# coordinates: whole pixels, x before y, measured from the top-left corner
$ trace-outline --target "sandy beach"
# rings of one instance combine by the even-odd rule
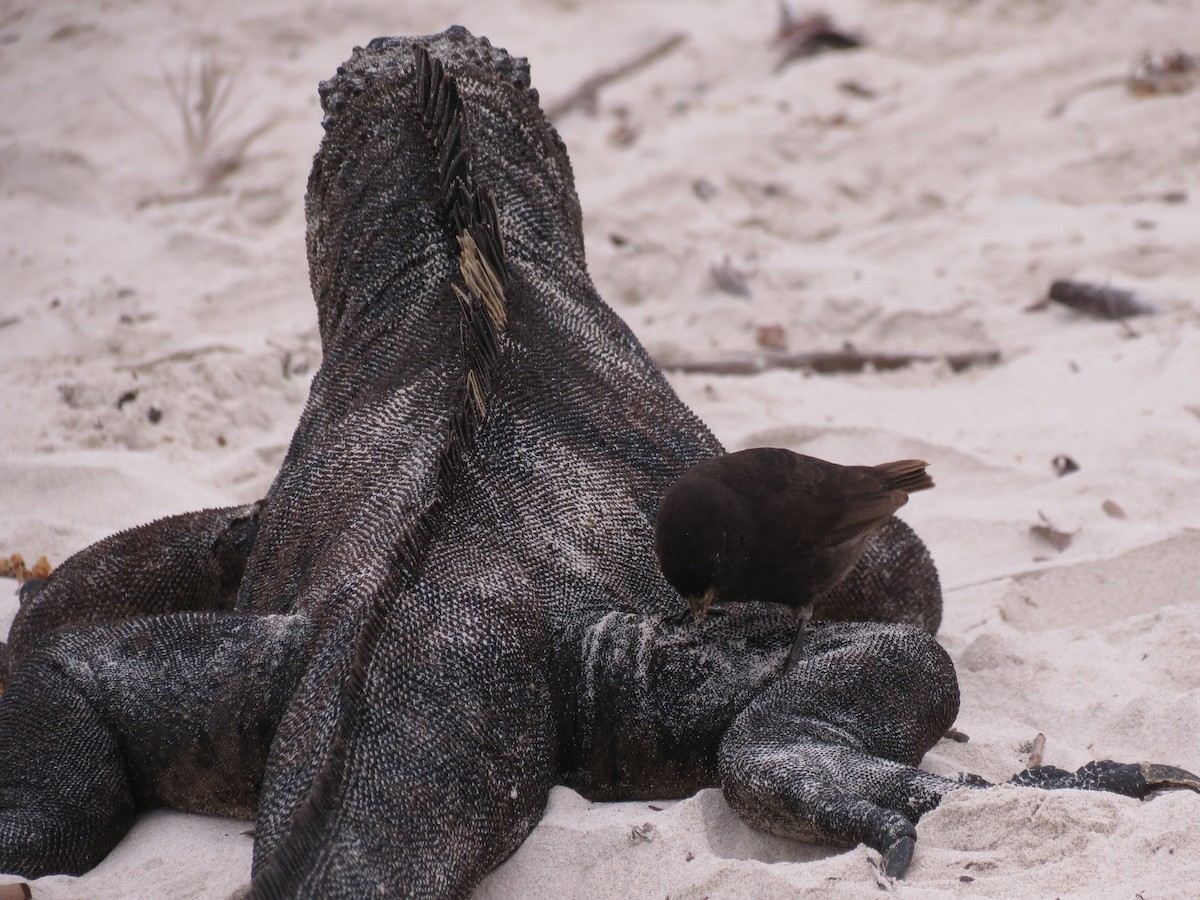
[[[790,354],[843,351],[922,356],[903,368],[827,374],[776,368],[749,375],[672,371],[671,383],[730,449],[771,444],[849,464],[925,458],[938,485],[900,511],[931,548],[946,590],[941,640],[960,674],[964,742],[941,741],[922,767],[1004,780],[1023,768],[1040,733],[1045,763],[1072,769],[1093,758],[1200,766],[1200,88],[1139,95],[1124,82],[1143,53],[1200,52],[1200,7],[1185,0],[1132,4],[1110,0],[829,0],[822,9],[864,44],[783,64],[775,0],[460,0],[456,2],[233,3],[15,2],[0,5],[0,452],[0,555],[59,562],[96,539],[165,514],[259,499],[274,479],[321,355],[304,254],[304,182],[321,134],[316,88],[356,46],[380,34],[423,34],[459,23],[528,59],[544,104],[562,104],[588,78],[669,40],[670,49],[556,118],[574,166],[595,285],[663,365],[705,370]],[[479,889],[478,898],[739,898],[816,896],[1166,898],[1195,896],[1200,879],[1200,796],[1176,791],[1144,802],[1109,795],[1008,788],[957,793],[919,823],[915,860],[903,880],[879,888],[872,850],[807,846],[751,831],[712,789],[686,800],[596,804],[558,787],[537,830]],[[228,898],[249,881],[252,823],[155,811],[91,874],[34,881],[34,898]],[[215,134],[187,149],[175,94],[206,59],[228,72],[229,98]],[[1134,291],[1158,312],[1124,321],[1101,320],[1043,300],[1058,278]],[[15,613],[17,581],[0,578],[0,636]],[[965,354],[978,362],[958,371],[946,357]]]

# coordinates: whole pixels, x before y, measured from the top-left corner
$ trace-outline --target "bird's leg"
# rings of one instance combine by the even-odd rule
[[[796,608],[796,616],[798,627],[794,642],[784,665],[783,674],[788,674],[794,667],[801,657],[807,631],[807,627],[812,615],[812,604],[806,604]]]

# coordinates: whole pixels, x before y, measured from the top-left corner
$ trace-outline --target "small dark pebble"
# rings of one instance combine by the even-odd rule
[[[1056,474],[1060,477],[1079,471],[1080,465],[1067,455],[1059,455],[1053,458],[1052,463],[1053,468]]]
[[[744,276],[734,265],[727,255],[720,264],[714,263],[710,268],[710,274],[715,284],[721,291],[735,296],[748,298],[752,296],[752,292]]]
[[[707,201],[715,197],[718,192],[716,186],[706,179],[700,178],[692,182],[692,190],[696,197],[703,201]]]
[[[163,413],[159,408],[152,406],[147,411],[147,419],[152,424],[157,424],[162,418]]]
[[[960,875],[959,878],[960,882],[967,883],[973,882],[975,880],[972,876],[966,875]]]
[[[130,390],[123,393],[118,399],[116,403],[116,407],[119,411],[125,405],[132,402],[137,399],[138,393],[136,390]]]

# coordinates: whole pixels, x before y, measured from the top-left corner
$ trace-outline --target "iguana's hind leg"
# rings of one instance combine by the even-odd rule
[[[89,546],[67,559],[44,583],[28,586],[21,594],[21,606],[9,633],[10,665],[14,666],[44,635],[64,626],[112,623],[140,616],[187,611],[232,609],[246,561],[256,537],[262,502],[243,506],[205,510],[168,517],[112,535]]]
[[[947,792],[962,788],[965,784],[870,754],[803,735],[766,730],[750,735],[733,736],[722,748],[722,782],[726,799],[748,825],[763,831],[803,841],[849,846],[861,843],[882,853],[884,872],[890,876],[902,875],[911,859],[916,839],[915,821],[923,814],[936,806]]]
[[[294,616],[253,616],[230,613],[190,613],[134,620],[124,624],[63,629],[41,641],[15,670],[0,703],[0,871],[32,877],[53,873],[82,873],[99,862],[124,835],[137,808],[156,806],[247,817],[255,814],[266,756],[279,720],[296,683],[311,633],[306,621]]]
[[[946,653],[927,634],[908,626],[814,624],[802,658],[788,675],[753,699],[726,733],[720,747],[720,778],[727,801],[754,827],[787,837],[841,845],[866,844],[882,853],[886,874],[899,876],[907,866],[915,844],[914,822],[950,791],[963,787],[963,783],[919,770],[915,766],[953,722],[958,710],[958,690],[953,667]]]

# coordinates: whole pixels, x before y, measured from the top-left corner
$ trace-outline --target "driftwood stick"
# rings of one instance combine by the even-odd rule
[[[555,102],[546,104],[545,112],[546,118],[553,122],[577,108],[588,108],[594,105],[600,89],[649,65],[673,50],[685,40],[687,36],[684,32],[673,32],[653,45],[634,56],[610,68],[602,70],[588,77],[564,97]]]
[[[1111,76],[1097,79],[1080,85],[1063,95],[1047,113],[1047,118],[1054,118],[1062,115],[1070,104],[1083,95],[1097,90],[1127,84],[1127,76]]]
[[[135,364],[118,366],[115,370],[136,373],[145,372],[165,364],[170,364],[178,362],[186,362],[204,356],[217,353],[236,353],[236,348],[225,345],[210,345],[196,348],[180,350],[151,360]]]
[[[996,364],[1000,358],[1000,351],[976,351],[938,355],[916,354],[869,353],[855,350],[730,357],[722,359],[666,362],[657,363],[664,371],[691,374],[750,375],[775,369],[794,370],[810,370],[820,374],[857,373],[870,366],[878,370],[888,371],[906,367],[916,363],[945,361],[955,373],[974,366]]]

